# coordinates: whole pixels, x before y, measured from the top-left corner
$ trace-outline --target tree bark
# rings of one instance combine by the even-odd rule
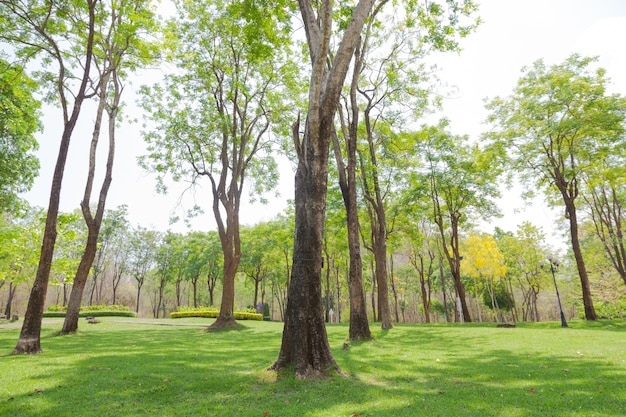
[[[9,282],[8,297],[7,302],[4,313],[6,318],[9,319],[11,318],[12,309],[12,305],[14,297],[17,287],[17,285],[13,285],[13,282]]]
[[[574,201],[566,198],[567,196],[563,193],[566,208],[568,215],[570,226],[570,233],[573,251],[581,283],[584,308],[586,320],[597,320],[597,317],[593,303],[589,281],[587,272],[583,257],[579,239],[576,207]]]
[[[120,98],[119,84],[114,71],[105,74],[101,81],[99,103],[90,149],[88,175],[81,207],[84,219],[88,229],[88,235],[85,249],[74,279],[68,307],[61,334],[73,333],[77,331],[79,315],[85,285],[97,251],[98,238],[104,214],[106,200],[112,179],[112,174],[115,149],[115,125],[117,117],[117,108]],[[101,187],[95,217],[91,212],[90,203],[96,167],[96,153],[100,135],[101,122],[106,103],[109,80],[113,74],[115,87],[112,107],[109,111],[108,124],[109,144],[105,175]]]
[[[358,119],[359,110],[356,95],[356,91],[358,83],[358,76],[363,62],[358,46],[355,52],[355,63],[353,73],[353,78],[350,91],[350,100],[352,113],[351,124],[347,128],[343,122],[345,117],[341,116],[343,135],[346,143],[347,157],[347,167],[344,163],[337,135],[333,134],[334,151],[339,173],[339,183],[346,212],[349,255],[349,277],[348,281],[349,287],[350,313],[349,337],[351,341],[372,339],[368,321],[363,283],[362,270],[363,270],[359,230],[356,171],[357,163],[356,151],[357,145]]]
[[[299,161],[295,179],[295,195],[296,217],[293,262],[281,349],[272,369],[279,370],[289,365],[294,365],[296,376],[303,377],[320,374],[332,368],[340,372],[330,350],[326,333],[322,305],[321,284],[322,255],[328,169],[329,146],[334,127],[333,122],[343,84],[364,23],[371,10],[374,0],[360,0],[353,11],[352,18],[345,31],[330,72],[326,72],[326,63],[332,30],[332,1],[325,0],[322,5],[322,16],[318,19],[309,0],[299,0],[299,5],[304,23],[313,66],[309,94],[309,104],[305,131],[301,142],[298,134],[299,126],[294,127],[294,138]],[[319,22],[323,22],[323,28],[318,27]]]
[[[66,163],[72,134],[77,122],[83,101],[86,97],[86,92],[92,60],[95,15],[94,11],[97,1],[88,1],[89,11],[88,33],[83,76],[79,89],[75,97],[73,109],[70,117],[68,119],[62,83],[59,81],[59,92],[61,96],[61,103],[64,110],[64,130],[62,136],[52,181],[39,262],[34,282],[31,291],[19,338],[12,354],[30,354],[42,352],[40,341],[40,336],[46,296],[57,233],[57,222],[63,176]],[[60,65],[59,74],[60,80],[65,76],[65,69],[59,52],[58,58]]]

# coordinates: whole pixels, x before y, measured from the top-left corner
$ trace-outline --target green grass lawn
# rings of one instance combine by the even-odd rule
[[[90,325],[81,320],[79,334],[71,336],[55,336],[62,323],[44,325],[42,336],[43,355],[11,356],[20,328],[0,329],[0,416],[288,416],[499,416],[626,416],[626,324],[622,322],[571,322],[571,328],[561,329],[558,323],[524,324],[512,329],[497,329],[494,324],[477,325],[398,325],[391,331],[383,332],[374,324],[375,342],[354,343],[346,351],[342,347],[348,331],[347,325],[333,325],[328,328],[330,342],[336,359],[348,377],[334,376],[326,380],[298,380],[288,373],[278,376],[266,370],[278,356],[283,323],[259,322],[242,322],[243,329],[209,334],[199,327],[131,324],[142,320],[105,317],[100,324]],[[161,320],[165,323],[208,323],[201,319]]]

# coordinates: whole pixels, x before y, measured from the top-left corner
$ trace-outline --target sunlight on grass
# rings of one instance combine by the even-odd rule
[[[140,320],[105,319],[99,325],[81,325],[79,333],[71,336],[56,336],[61,324],[45,325],[42,334],[43,355],[32,356],[10,356],[20,329],[0,329],[0,415],[32,417],[39,416],[216,416],[382,416],[622,416],[626,407],[626,391],[622,388],[626,375],[626,326],[623,322],[573,323],[570,329],[560,329],[556,323],[522,324],[514,329],[497,329],[493,324],[449,325],[401,325],[384,332],[373,326],[375,341],[352,343],[348,349],[342,348],[348,332],[347,324],[328,326],[329,342],[336,359],[347,377],[335,376],[322,380],[298,380],[289,372],[277,374],[267,369],[278,356],[283,324],[267,322],[244,322],[239,330],[205,333],[206,320],[161,321],[166,324],[183,323],[187,326],[137,324]]]

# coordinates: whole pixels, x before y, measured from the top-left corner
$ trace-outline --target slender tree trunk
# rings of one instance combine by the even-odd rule
[[[97,250],[98,238],[104,213],[106,200],[112,179],[112,173],[115,150],[115,125],[117,117],[117,106],[119,102],[119,91],[116,87],[113,108],[109,113],[109,131],[109,144],[105,175],[101,187],[95,217],[91,213],[90,202],[95,174],[97,145],[99,141],[101,121],[105,106],[108,83],[111,73],[102,79],[99,105],[91,143],[88,176],[81,206],[82,211],[88,230],[88,236],[84,252],[73,282],[69,303],[61,334],[67,334],[76,332],[78,328],[78,318],[84,290]],[[94,289],[97,282],[94,281]],[[117,88],[117,79],[115,83]]]
[[[13,354],[34,353],[41,353],[40,337],[43,313],[57,234],[57,223],[62,183],[71,137],[77,121],[86,92],[92,60],[95,19],[95,9],[96,1],[89,1],[89,20],[87,28],[88,32],[83,77],[78,91],[75,97],[73,109],[70,117],[68,117],[63,88],[60,81],[59,93],[64,111],[64,127],[52,181],[51,189],[39,262],[19,338]],[[65,69],[60,60],[59,78],[63,78]]]
[[[253,277],[255,285],[254,297],[253,304],[253,308],[257,309],[257,304],[258,298],[260,279],[259,280],[260,273],[260,269],[261,268],[257,267],[257,274]]]
[[[387,330],[393,328],[391,321],[391,311],[389,303],[389,294],[387,278],[387,261],[386,236],[380,240],[382,236],[379,233],[373,246],[375,263],[375,273],[378,290],[378,316],[383,330]]]
[[[377,320],[376,297],[375,296],[377,292],[375,268],[374,269],[374,264],[373,260],[370,264],[371,273],[372,281],[371,297],[371,302],[373,317],[373,321],[376,322]]]
[[[362,63],[358,46],[355,55],[357,62],[354,66],[353,77],[350,93],[352,116],[350,125],[346,127],[342,122],[342,130],[346,145],[347,155],[347,166],[344,167],[343,158],[336,131],[333,137],[334,150],[339,174],[339,183],[346,212],[349,256],[349,274],[348,283],[349,287],[350,315],[349,340],[353,341],[372,339],[371,333],[368,322],[362,273],[363,269],[359,233],[360,228],[358,214],[357,187],[356,173],[357,163],[356,150],[358,126],[358,117],[359,111],[356,96],[356,90],[358,82],[358,76]],[[345,120],[342,114],[341,121]]]
[[[440,252],[439,257],[439,265],[440,275],[442,287],[443,299],[444,309],[444,313],[446,317],[446,321],[449,323],[451,322],[451,318],[448,309],[448,305],[446,291],[445,277],[444,273],[443,264],[443,258]]]
[[[193,302],[194,308],[197,308],[197,281],[198,281],[197,277],[194,279],[192,279],[193,295]],[[212,305],[212,294],[210,297],[210,305]]]
[[[581,283],[584,308],[586,320],[597,320],[597,317],[593,303],[588,275],[584,261],[579,239],[577,216],[577,211],[574,202],[565,198],[565,194],[563,192],[566,208],[568,214],[570,226],[570,232],[572,247]]]
[[[13,299],[17,288],[17,285],[13,285],[13,283],[9,281],[9,285],[7,302],[4,313],[6,318],[9,319],[11,318],[12,308]]]
[[[390,275],[389,273],[393,297],[394,299],[394,312],[396,320],[396,322],[400,322],[399,317],[399,313],[398,296],[395,283],[394,276],[394,272],[393,255],[392,255],[389,262],[390,266]]]
[[[209,296],[209,302],[210,306],[214,306],[214,292],[216,281],[216,279],[212,277],[210,273],[207,276],[207,280]],[[197,307],[196,289],[194,284],[194,306]]]
[[[136,305],[136,309],[135,311],[138,315],[139,311],[140,301],[140,296],[143,283],[144,282],[139,282],[137,286],[137,290]]]
[[[429,301],[430,297],[427,293],[424,274],[423,269],[424,268],[422,259],[419,260],[422,264],[422,271],[419,271],[420,288],[422,296],[422,303],[424,311],[425,318],[425,322],[430,323]],[[446,314],[447,317],[447,311]]]

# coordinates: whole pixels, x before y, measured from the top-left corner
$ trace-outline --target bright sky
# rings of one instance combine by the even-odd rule
[[[608,70],[613,92],[626,94],[626,0],[478,0],[483,23],[476,32],[462,41],[462,54],[443,57],[440,62],[442,80],[458,87],[458,96],[446,101],[442,114],[451,120],[454,133],[476,137],[487,128],[481,123],[486,117],[482,99],[509,95],[520,75],[520,69],[541,58],[549,65],[560,63],[572,53],[600,56],[600,65]],[[170,226],[169,219],[172,214],[182,214],[181,207],[187,209],[196,204],[209,208],[206,214],[193,220],[193,229],[206,230],[214,228],[210,206],[211,202],[207,187],[194,195],[188,193],[181,199],[185,185],[174,185],[166,196],[156,194],[154,177],[137,166],[136,158],[145,152],[140,135],[141,122],[133,125],[124,124],[119,130],[113,181],[106,207],[113,208],[122,204],[128,204],[130,220],[133,224],[165,230],[187,231],[183,221]],[[61,197],[61,209],[68,212],[77,208],[82,197],[87,166],[87,148],[91,133],[92,114],[85,109],[81,115],[83,124],[77,128],[72,144]],[[25,197],[34,205],[47,207],[50,187],[61,131],[59,116],[55,109],[46,110],[45,131],[39,138],[41,166],[40,175],[31,191]],[[505,215],[502,219],[494,219],[484,227],[490,232],[495,225],[512,231],[519,222],[529,220],[543,227],[549,236],[555,224],[563,224],[562,212],[549,211],[540,201],[534,201],[531,208],[517,198],[517,191],[507,193],[502,205]],[[246,225],[273,218],[286,207],[286,199],[293,198],[293,173],[286,162],[279,191],[281,195],[267,206],[246,204],[242,209],[241,220]],[[144,80],[128,86],[127,108],[135,107],[131,94]]]

